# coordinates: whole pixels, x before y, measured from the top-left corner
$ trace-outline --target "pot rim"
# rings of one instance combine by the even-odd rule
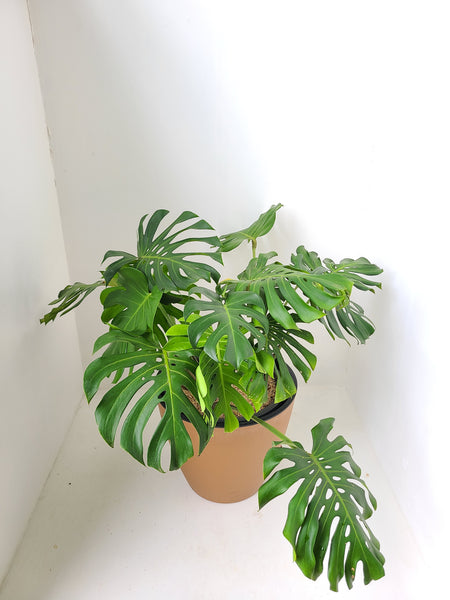
[[[291,367],[287,365],[288,370],[294,381],[296,389],[296,392],[290,397],[283,401],[276,403],[274,402],[263,408],[260,411],[256,412],[254,416],[267,421],[276,416],[288,408],[295,398],[298,390],[298,382],[295,373]],[[251,419],[248,421],[240,415],[237,417],[239,424],[239,428],[242,427],[257,425],[257,423]],[[217,428],[224,428],[224,418],[220,416],[215,426]]]
[[[270,404],[259,411],[253,415],[265,421],[269,420],[276,416],[288,408],[295,398],[296,394],[287,399],[278,403],[274,403]],[[252,420],[252,417],[248,422],[243,416],[237,416],[239,424],[239,428],[249,426],[258,425],[258,423]],[[220,417],[216,423],[215,428],[219,428],[223,429],[225,424],[224,418]]]
[[[298,382],[294,371],[288,366],[289,371],[295,383],[296,391],[291,397],[277,403],[273,402],[252,415],[264,420],[267,421],[278,415],[289,407],[294,400],[298,389]],[[259,424],[251,419],[247,421],[242,415],[237,415],[236,417],[239,423],[239,428],[244,427],[257,425]],[[225,422],[223,417],[220,417],[216,423],[214,428],[224,429]],[[182,420],[189,423],[189,419],[186,418],[184,414],[181,414]],[[165,406],[163,399],[160,403],[164,408]]]

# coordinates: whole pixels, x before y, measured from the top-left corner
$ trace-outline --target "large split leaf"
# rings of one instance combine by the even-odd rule
[[[332,428],[334,419],[322,419],[312,430],[313,446],[310,454],[298,443],[289,441],[289,447],[275,446],[268,451],[264,463],[264,477],[268,477],[284,458],[294,464],[276,471],[259,489],[259,501],[260,507],[298,483],[299,487],[289,504],[288,515],[283,533],[293,547],[295,561],[306,576],[315,580],[323,571],[325,556],[329,548],[328,575],[331,589],[337,591],[339,582],[345,574],[347,586],[352,587],[358,563],[362,562],[365,584],[384,576],[384,558],[380,551],[380,545],[365,521],[372,515],[376,505],[375,499],[360,476],[361,472],[348,450],[343,449],[348,445],[341,435],[330,442],[327,437]]]
[[[104,275],[107,284],[123,266],[134,266],[143,272],[147,277],[150,289],[156,286],[162,291],[185,290],[199,280],[218,281],[219,275],[216,269],[206,263],[196,260],[196,256],[205,256],[219,263],[223,262],[219,251],[182,251],[181,247],[190,242],[202,245],[206,244],[209,249],[220,246],[220,242],[217,236],[185,235],[187,231],[212,230],[211,226],[202,219],[196,220],[198,215],[189,211],[185,211],[169,225],[159,233],[158,231],[162,221],[169,211],[161,209],[154,212],[144,227],[147,215],[140,220],[138,232],[137,255],[119,251],[110,251],[105,254],[104,260],[120,257],[106,268]],[[190,223],[186,226],[178,227],[186,223]]]
[[[221,244],[220,248],[222,252],[227,252],[236,248],[244,242],[250,242],[255,246],[257,238],[267,234],[272,228],[275,222],[276,216],[276,212],[282,207],[282,203],[281,204],[273,205],[265,213],[261,214],[255,222],[247,228],[236,232],[224,235],[220,237]]]
[[[194,348],[203,334],[211,327],[213,328],[203,348],[207,355],[217,361],[217,346],[221,340],[226,340],[226,347],[223,358],[237,369],[241,362],[253,354],[254,349],[246,336],[249,332],[258,344],[264,345],[265,339],[262,330],[267,331],[268,324],[265,315],[259,311],[264,310],[264,304],[258,295],[248,292],[231,292],[222,297],[211,290],[204,288],[195,288],[190,292],[202,294],[206,299],[190,299],[185,306],[185,318],[194,313],[205,313],[189,325],[188,334]],[[250,320],[257,320],[262,329],[257,328]]]
[[[107,343],[132,341],[135,347],[140,346],[138,351],[103,356],[94,360],[85,370],[84,389],[89,402],[97,392],[101,382],[111,374],[123,370],[130,369],[130,373],[114,384],[103,396],[96,409],[96,419],[101,434],[107,443],[113,447],[117,430],[121,428],[120,445],[140,462],[145,464],[144,456],[146,451],[146,463],[150,466],[162,471],[161,456],[164,446],[170,442],[170,470],[177,469],[193,455],[193,446],[182,417],[183,414],[194,426],[199,436],[200,452],[204,448],[209,438],[211,431],[204,419],[185,394],[185,390],[196,396],[196,385],[192,376],[197,364],[193,357],[193,351],[169,351],[156,346],[143,337],[129,335],[119,330],[114,330],[98,339],[95,350]],[[153,412],[162,401],[165,406],[165,412],[148,443],[144,446],[144,431]],[[128,414],[120,427],[121,419],[128,409]]]
[[[324,316],[325,311],[347,302],[347,298],[352,289],[352,282],[342,274],[320,273],[312,273],[308,271],[302,271],[296,267],[283,265],[277,262],[269,263],[268,260],[273,257],[275,253],[266,253],[258,256],[251,260],[246,270],[238,276],[238,281],[232,281],[227,284],[230,289],[242,290],[246,289],[257,294],[264,294],[268,311],[275,320],[287,329],[292,329],[296,327],[295,316],[303,322],[311,322]]]

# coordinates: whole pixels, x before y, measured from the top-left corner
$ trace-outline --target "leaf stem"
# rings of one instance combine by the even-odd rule
[[[283,442],[290,446],[292,448],[298,448],[298,443],[295,442],[278,430],[272,425],[265,421],[254,415],[251,418],[253,421],[263,426],[272,433]]]
[[[252,238],[252,257],[255,258],[256,256],[257,240],[256,238]]]

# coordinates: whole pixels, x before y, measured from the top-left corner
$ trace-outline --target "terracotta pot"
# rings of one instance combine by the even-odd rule
[[[195,455],[180,468],[191,488],[200,496],[211,501],[221,503],[230,503],[242,501],[256,493],[263,482],[263,459],[277,437],[259,424],[240,419],[240,427],[231,433],[225,433],[222,419],[218,422],[212,438],[200,456],[198,454],[198,435],[194,427],[186,420],[185,425],[193,444]],[[281,403],[272,406],[257,415],[282,432],[286,432],[293,407],[294,396]]]

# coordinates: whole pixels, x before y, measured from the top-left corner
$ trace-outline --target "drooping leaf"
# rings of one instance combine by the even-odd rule
[[[224,356],[225,361],[238,368],[241,362],[253,354],[254,349],[246,336],[249,332],[258,344],[264,345],[265,339],[262,330],[267,330],[268,325],[265,315],[258,311],[264,309],[264,304],[258,295],[248,292],[230,292],[224,297],[220,297],[217,293],[205,288],[196,288],[190,293],[200,293],[207,299],[190,299],[185,305],[185,318],[194,313],[207,313],[200,316],[189,325],[188,334],[192,344],[195,347],[203,334],[210,328],[212,328],[203,349],[213,360],[217,361],[217,346],[221,340],[226,340],[226,346]],[[257,320],[261,328],[256,327],[250,320]]]
[[[296,253],[291,255],[291,262],[296,268],[319,274],[328,273],[344,275],[347,279],[353,282],[355,288],[365,291],[370,290],[372,292],[374,287],[381,288],[381,283],[373,280],[367,279],[367,276],[371,277],[380,275],[384,270],[372,263],[366,257],[361,257],[357,259],[344,258],[338,264],[331,259],[327,258],[322,261],[316,252],[308,252],[304,246],[300,246],[296,249]]]
[[[227,288],[235,290],[248,290],[260,295],[264,295],[268,311],[273,318],[285,328],[293,330],[296,326],[295,319],[308,323],[323,317],[326,311],[347,302],[348,297],[352,288],[352,282],[343,275],[327,273],[312,273],[308,271],[302,271],[296,267],[283,265],[277,262],[268,263],[269,259],[273,257],[273,253],[262,254],[251,260],[246,270],[239,275],[237,281],[227,281]]]
[[[153,213],[144,227],[147,215],[140,220],[138,231],[137,256],[119,251],[110,251],[105,254],[104,260],[115,257],[119,259],[109,264],[104,273],[106,283],[121,269],[125,266],[134,266],[140,270],[146,275],[150,289],[156,286],[163,292],[186,290],[199,280],[212,281],[218,281],[219,273],[209,264],[196,260],[196,256],[205,256],[217,262],[222,263],[221,254],[217,251],[180,251],[181,247],[188,243],[206,244],[209,249],[220,246],[218,236],[202,236],[197,233],[192,236],[185,236],[185,232],[205,230],[212,230],[211,226],[205,221],[201,219],[197,220],[197,215],[189,211],[185,211],[160,233],[158,233],[159,226],[169,211],[165,210],[158,210]],[[185,227],[178,226],[190,222]]]
[[[373,287],[381,288],[382,284],[377,281],[370,280],[365,277],[361,277],[361,275],[374,277],[374,276],[380,275],[384,270],[372,263],[365,257],[361,257],[357,259],[346,258],[337,263],[327,257],[323,262],[331,272],[337,272],[342,273],[354,282],[355,287],[363,291],[373,291]]]
[[[348,444],[341,435],[330,442],[327,437],[332,428],[334,419],[322,419],[312,430],[313,446],[311,454],[295,441],[287,447],[277,445],[269,450],[264,461],[264,475],[266,480],[259,490],[259,502],[260,508],[296,484],[300,484],[289,504],[288,515],[283,533],[293,547],[295,561],[306,576],[315,580],[323,571],[325,556],[329,548],[328,575],[331,589],[337,591],[339,582],[345,574],[347,586],[352,587],[358,563],[362,561],[365,584],[384,576],[384,558],[380,551],[380,544],[367,525],[366,520],[372,515],[376,505],[375,499],[360,476],[361,471],[346,448]],[[283,459],[294,464],[273,472]]]
[[[375,327],[365,314],[363,308],[354,302],[350,302],[349,305],[341,309],[337,309],[327,312],[325,316],[321,321],[325,326],[332,337],[336,336],[347,341],[343,332],[345,332],[354,338],[360,343],[364,344],[367,340],[375,331]]]
[[[194,426],[199,436],[200,452],[204,448],[212,431],[185,393],[185,389],[196,397],[196,385],[192,375],[195,371],[197,363],[193,357],[193,351],[169,351],[154,345],[143,337],[131,336],[119,330],[115,330],[98,340],[97,348],[111,341],[128,341],[131,337],[140,349],[136,351],[97,358],[85,369],[84,388],[89,402],[98,391],[101,382],[112,373],[127,369],[134,370],[111,386],[103,396],[96,409],[96,419],[101,434],[107,443],[113,446],[120,423],[125,411],[129,411],[121,428],[120,445],[140,462],[147,465],[162,471],[161,456],[163,448],[170,442],[170,470],[177,469],[193,455],[193,447],[182,417],[183,414]],[[162,401],[165,406],[165,412],[148,443],[144,446],[144,431],[153,412]]]
[[[272,319],[269,319],[269,328],[267,336],[267,348],[272,353],[276,360],[276,375],[277,381],[276,398],[276,402],[284,400],[295,393],[294,387],[291,381],[292,379],[285,363],[284,353],[292,363],[295,368],[300,372],[305,382],[308,381],[312,371],[315,367],[317,362],[317,357],[301,342],[304,341],[310,344],[314,343],[313,335],[308,331],[300,328],[286,330]]]
[[[105,286],[105,280],[99,280],[91,284],[86,284],[78,282],[67,286],[59,292],[57,298],[53,301],[49,303],[50,306],[54,305],[58,305],[40,319],[40,323],[46,324],[54,320],[59,313],[62,316],[81,304],[81,302],[97,288]]]
[[[273,205],[266,212],[261,214],[255,222],[247,228],[234,233],[227,234],[220,237],[221,244],[220,248],[222,252],[228,252],[236,248],[244,242],[256,242],[257,238],[264,236],[272,229],[276,218],[276,212],[282,207],[282,203],[281,204]]]
[[[382,273],[382,269],[364,257],[356,259],[346,258],[337,263],[328,258],[321,260],[317,253],[307,251],[303,246],[299,246],[291,258],[292,264],[297,268],[324,275],[329,274],[340,274],[352,282],[356,289],[373,292],[375,288],[381,288],[381,283],[367,278],[376,276]],[[337,337],[346,340],[345,333],[349,334],[359,342],[364,343],[373,333],[375,329],[372,323],[364,313],[363,307],[350,300],[348,304],[327,309],[320,321],[333,338]]]

